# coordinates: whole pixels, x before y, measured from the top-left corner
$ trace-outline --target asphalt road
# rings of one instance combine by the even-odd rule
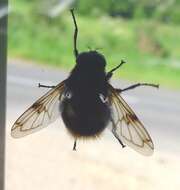
[[[6,151],[6,190],[37,190],[41,189],[46,190],[65,190],[69,189],[78,190],[96,190],[100,189],[107,190],[117,190],[121,189],[126,190],[139,190],[143,189],[150,190],[160,190],[179,189],[180,185],[179,176],[180,164],[179,166],[180,148],[180,91],[174,91],[161,88],[158,90],[153,88],[141,87],[123,94],[123,96],[145,125],[150,134],[153,139],[155,146],[155,151],[152,157],[145,157],[140,155],[129,148],[122,149],[118,143],[107,129],[103,136],[96,141],[78,142],[78,151],[72,151],[73,139],[68,136],[65,128],[61,120],[58,121],[46,128],[36,133],[20,139],[13,139],[10,135],[10,129],[16,119],[38,98],[45,93],[46,89],[39,89],[37,86],[39,82],[48,85],[57,84],[67,76],[67,73],[57,69],[48,68],[44,66],[39,66],[31,64],[25,64],[21,62],[14,61],[8,64],[7,114]],[[120,81],[113,81],[113,85],[123,88],[131,84],[127,82],[119,80]]]
[[[126,92],[122,95],[143,122],[151,135],[155,144],[155,149],[160,150],[174,152],[180,152],[180,91],[174,91],[160,88],[158,90],[154,88],[148,87],[140,87],[133,90]],[[46,66],[38,66],[31,64],[22,64],[24,63],[19,61],[15,61],[8,65],[8,80],[7,101],[7,117],[12,116],[17,117],[29,106],[38,98],[46,92],[46,90],[37,88],[39,82],[43,84],[54,85],[58,83],[67,77],[67,73],[60,70],[44,67]],[[119,80],[111,82],[116,86],[122,88],[127,86],[131,84],[124,81]]]

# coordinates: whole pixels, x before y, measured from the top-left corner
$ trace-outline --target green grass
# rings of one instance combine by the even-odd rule
[[[151,82],[158,83],[163,86],[180,89],[180,26],[172,25],[165,25],[151,21],[141,20],[130,21],[118,19],[114,19],[104,16],[97,18],[93,18],[77,16],[77,20],[79,29],[78,42],[78,47],[80,51],[87,51],[89,47],[93,49],[99,49],[100,52],[105,55],[108,64],[106,69],[108,70],[120,63],[121,59],[127,60],[127,64],[117,71],[115,75],[117,77],[134,81],[145,82]],[[52,20],[41,14],[37,13],[38,8],[34,2],[28,3],[23,0],[11,0],[11,4],[14,9],[9,18],[9,56],[12,58],[22,58],[38,61],[36,62],[63,68],[68,70],[73,67],[74,63],[73,50],[73,31],[74,27],[70,13],[68,12]]]

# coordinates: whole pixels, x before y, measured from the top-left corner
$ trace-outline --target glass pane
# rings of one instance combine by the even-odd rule
[[[7,113],[7,121],[6,186],[7,190],[40,190],[91,189],[95,190],[104,189],[124,190],[149,189],[161,189],[166,190],[180,188],[179,174],[180,142],[179,138],[180,130],[180,56],[179,52],[180,46],[179,4],[175,1],[136,1],[115,1],[111,0],[97,1],[88,0],[82,1],[62,0],[44,1],[10,0],[10,6],[8,32],[9,36],[8,47]],[[16,123],[18,127],[12,135],[17,137],[25,136],[21,138],[12,138],[11,129],[18,117],[51,88],[38,88],[38,84],[51,86],[58,84],[69,76],[76,63],[76,59],[74,55],[74,24],[70,10],[73,6],[78,28],[77,45],[78,52],[91,53],[95,51],[104,56],[106,60],[106,72],[114,71],[112,79],[109,83],[118,88],[123,89],[133,84],[140,83],[151,83],[160,85],[159,89],[146,86],[138,87],[133,90],[125,91],[120,94],[123,98],[117,98],[108,85],[108,98],[106,93],[105,73],[100,68],[103,64],[88,57],[83,63],[81,72],[73,79],[86,85],[77,85],[73,88],[81,92],[77,109],[82,108],[84,112],[80,117],[81,121],[88,120],[84,128],[93,128],[98,122],[102,124],[101,120],[107,114],[109,124],[99,138],[94,138],[77,140],[77,151],[73,151],[74,139],[65,126],[60,113],[58,113],[60,107],[56,102],[73,98],[75,92],[61,86],[57,86],[58,91],[50,92],[45,99],[41,99]],[[108,113],[98,107],[93,109],[93,98],[95,90],[96,103],[113,107],[111,115],[115,121],[111,123]],[[153,153],[148,133],[154,142],[154,154],[150,157],[141,156],[138,152],[142,153]],[[67,111],[71,119],[76,113],[75,109],[71,104]],[[120,64],[122,59],[126,61],[124,65],[116,70],[111,70]],[[109,128],[118,127],[116,138]],[[147,130],[143,129],[142,124],[138,122],[133,111],[144,125]],[[99,83],[104,85],[104,89],[98,87]],[[121,142],[128,146],[122,149]],[[28,134],[37,130],[43,128],[36,133]],[[69,120],[74,124],[77,120]],[[115,104],[110,105],[109,99]],[[81,59],[77,55],[77,62]],[[52,123],[57,115],[58,119]],[[122,134],[122,127],[126,137]],[[98,83],[101,78],[104,82]],[[109,96],[110,91],[113,100]],[[94,124],[89,125],[93,120]],[[58,97],[58,93],[63,96]],[[77,101],[73,101],[76,106]],[[121,139],[118,143],[117,138]],[[128,105],[132,108],[132,112]]]

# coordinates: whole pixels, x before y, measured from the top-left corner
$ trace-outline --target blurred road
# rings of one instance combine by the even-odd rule
[[[159,90],[148,87],[141,87],[130,91],[122,95],[144,123],[154,142],[155,146],[155,154],[151,157],[143,157],[128,148],[122,150],[120,146],[108,130],[104,134],[99,141],[78,142],[78,152],[71,152],[73,141],[67,134],[61,120],[56,122],[47,128],[37,133],[21,139],[12,139],[10,136],[10,128],[17,117],[34,102],[37,98],[45,93],[46,89],[37,88],[38,83],[53,85],[58,83],[67,77],[67,73],[59,70],[46,67],[44,65],[38,66],[31,64],[25,64],[21,61],[14,61],[8,65],[8,80],[7,103],[7,161],[6,165],[7,169],[7,190],[40,189],[76,189],[120,189],[124,190],[147,189],[178,189],[180,185],[178,178],[179,169],[180,143],[180,91],[173,91],[160,88]],[[131,84],[127,82],[117,80],[112,82],[115,86],[123,88]]]

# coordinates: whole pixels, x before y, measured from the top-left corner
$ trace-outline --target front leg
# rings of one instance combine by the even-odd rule
[[[76,20],[74,13],[74,9],[69,10],[71,11],[72,16],[75,28],[74,33],[74,53],[76,60],[78,56],[79,55],[77,47],[77,42],[78,28]]]
[[[110,78],[112,77],[114,71],[115,71],[125,63],[127,63],[123,60],[121,60],[121,63],[117,66],[111,70],[106,74],[106,77],[107,81],[111,79]]]

